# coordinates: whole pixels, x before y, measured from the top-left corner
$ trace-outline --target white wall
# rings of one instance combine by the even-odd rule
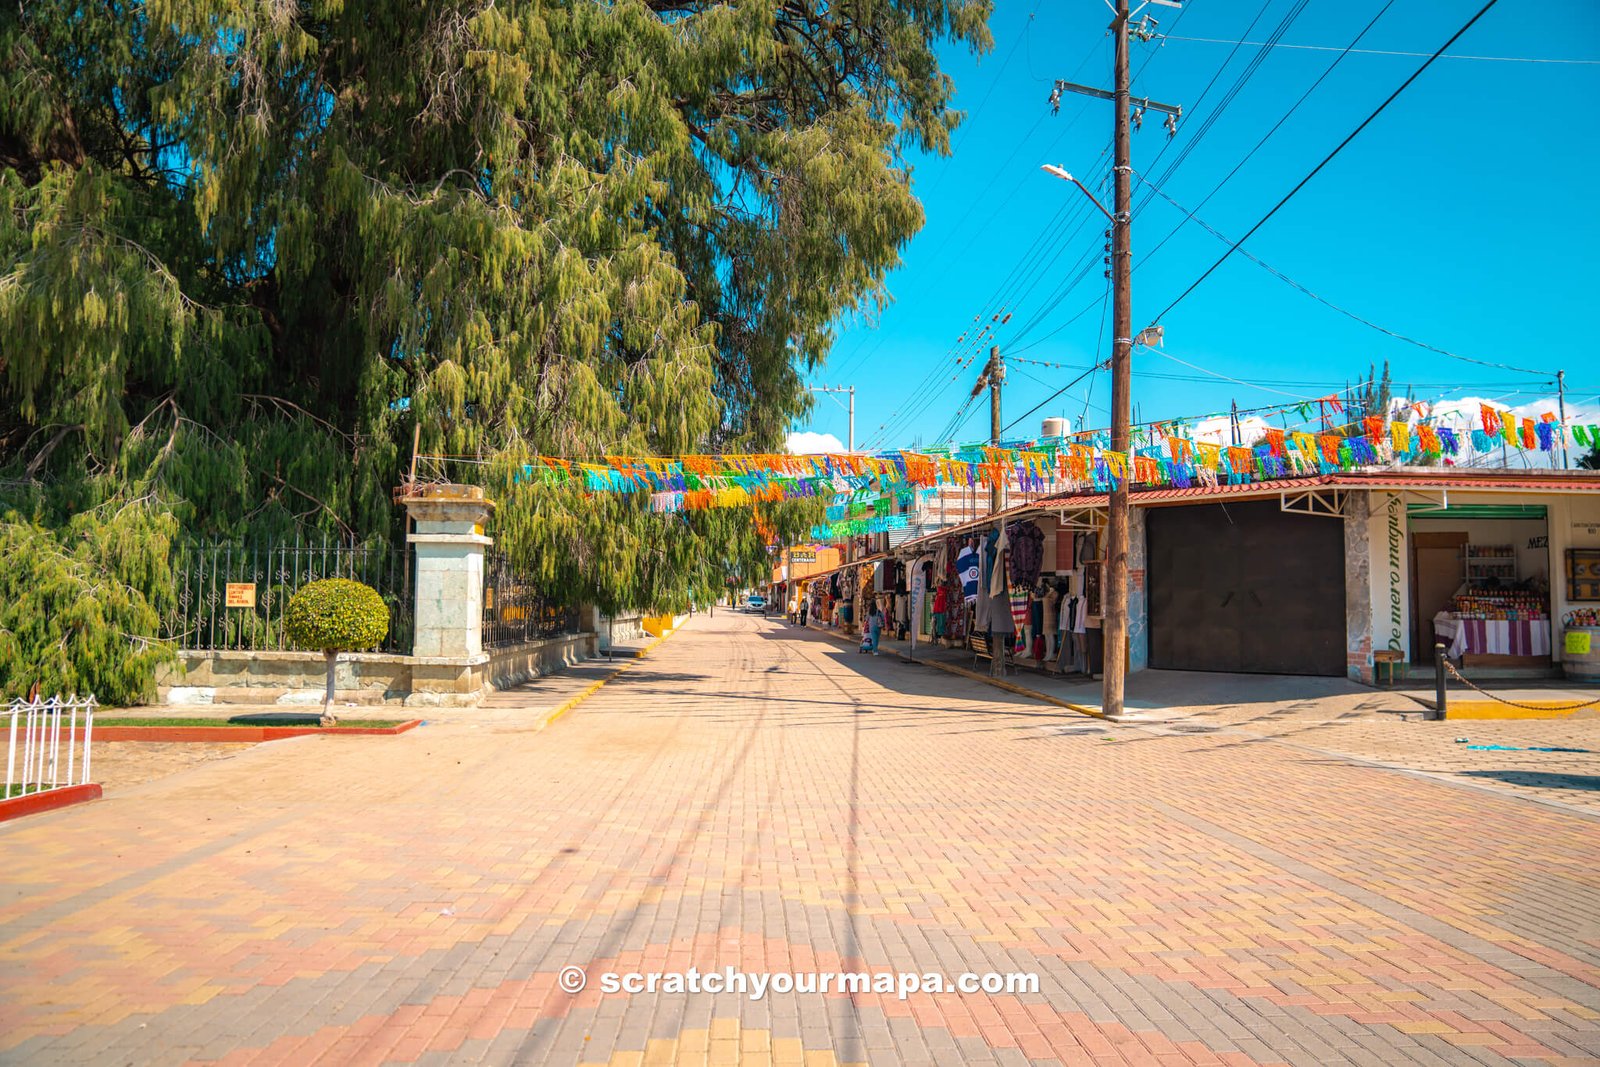
[[[1600,548],[1600,494],[1565,496],[1551,499],[1549,513],[1551,557],[1551,591],[1553,620],[1552,637],[1554,656],[1559,660],[1562,656],[1563,644],[1561,616],[1573,607],[1600,607],[1594,602],[1569,603],[1565,573],[1565,550],[1570,547],[1583,548]]]
[[[1459,532],[1467,534],[1471,545],[1491,545],[1512,544],[1516,549],[1517,581],[1524,581],[1535,576],[1547,578],[1552,574],[1550,554],[1546,545],[1532,542],[1548,536],[1548,523],[1543,520],[1459,520],[1447,518],[1432,519],[1418,516],[1412,518],[1412,529],[1417,532]]]

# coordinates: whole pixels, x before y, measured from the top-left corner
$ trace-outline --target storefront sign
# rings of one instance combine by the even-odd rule
[[[791,549],[790,554],[790,563],[806,563],[815,562],[817,558],[816,550],[806,549]]]
[[[254,583],[225,583],[225,607],[230,608],[254,608],[256,604],[256,587]]]
[[[1390,625],[1387,648],[1394,651],[1403,651],[1405,623],[1403,580],[1404,513],[1401,498],[1396,495],[1390,497],[1387,504],[1388,556],[1389,621]]]
[[[1587,655],[1591,653],[1592,645],[1592,634],[1586,631],[1568,631],[1565,635],[1564,652],[1568,655]]]

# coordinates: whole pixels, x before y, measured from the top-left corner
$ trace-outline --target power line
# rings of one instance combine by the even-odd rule
[[[1028,351],[1038,346],[1074,323],[1097,305],[1103,306],[1107,298],[1104,292],[1101,297],[1096,298],[1087,304],[1069,319],[1046,334],[1029,344],[1015,350],[1014,354]],[[1109,279],[1106,292],[1109,293]]]
[[[1600,59],[1571,59],[1447,54],[1440,57],[1446,59],[1496,62],[1574,65],[1600,65]],[[1277,43],[1275,47],[1297,50],[1354,52],[1355,54],[1403,57],[1424,57],[1429,53],[1391,50],[1361,49],[1341,49],[1337,46]],[[1228,44],[1239,46],[1274,47],[1263,42],[1180,36],[1165,34],[1159,36],[1164,40],[1203,43]]]
[[[1238,247],[1242,240],[1230,246],[1230,253],[1235,250],[1280,280],[1327,307],[1359,323],[1395,339],[1438,354],[1467,363],[1518,373],[1546,375],[1550,372],[1517,367],[1464,356],[1391,330],[1337,304],[1322,296],[1248,251]],[[1186,215],[1184,223],[1192,219],[1224,244],[1230,243],[1229,238],[1193,212],[1187,210],[1169,195],[1139,175],[1140,180],[1151,187],[1157,195]]]
[[[1060,395],[1095,372],[1092,367],[1068,383],[1004,427],[1001,431],[1002,435],[1043,407],[1056,397]]]
[[[1275,134],[1323,82],[1393,5],[1394,0],[1387,0],[1383,6],[1295,102],[1228,173],[1206,195],[1196,207],[1196,211],[1204,207]],[[1142,258],[1147,262],[1188,222],[1186,217]],[[1152,184],[1155,192],[1160,193],[1160,189]],[[1143,203],[1150,202],[1148,195]]]
[[[949,148],[952,159],[961,144],[965,141],[967,134],[998,86],[1019,48],[1029,36],[1034,23],[1034,13],[1030,12],[1022,30],[1006,55],[984,94],[974,109],[963,118],[962,127]],[[926,195],[931,195],[939,187],[950,168],[948,166],[941,169],[930,184]]]
[[[1170,180],[1199,146],[1265,62],[1273,47],[1287,32],[1305,9],[1310,0],[1297,0],[1294,6],[1288,11],[1269,35],[1268,44],[1248,61],[1244,69],[1230,86],[1217,106],[1208,113],[1198,132],[1185,142],[1177,157],[1161,173],[1158,180],[1162,185]],[[1136,217],[1149,204],[1148,196],[1136,207]]]
[[[1371,123],[1451,45],[1463,35],[1499,1],[1489,0],[1482,7],[1364,120],[1276,204],[1198,278],[1152,320],[1152,324],[1159,321],[1199,286],[1245,241],[1257,231]]]
[[[1197,111],[1207,98],[1211,90],[1230,64],[1238,50],[1236,46],[1222,62],[1205,87],[1190,106],[1191,112]],[[1264,0],[1263,4],[1252,19],[1245,31],[1247,37],[1271,5],[1272,0]],[[1169,138],[1148,165],[1153,170],[1174,142]]]

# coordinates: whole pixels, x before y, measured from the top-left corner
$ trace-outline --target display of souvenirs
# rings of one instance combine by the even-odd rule
[[[1459,617],[1465,619],[1498,620],[1537,620],[1547,618],[1547,608],[1544,598],[1533,592],[1507,592],[1495,593],[1473,592],[1454,597],[1454,613]]]
[[[1584,608],[1567,612],[1563,617],[1563,625],[1567,628],[1581,628],[1600,627],[1600,609],[1590,608]]]

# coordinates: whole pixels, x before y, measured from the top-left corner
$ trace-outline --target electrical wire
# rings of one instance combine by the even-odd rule
[[[950,147],[950,155],[953,157],[971,129],[970,123],[975,122],[998,86],[1020,46],[1029,38],[1034,22],[1035,14],[1030,12],[1022,30],[1004,58],[984,94],[974,109],[964,117],[960,128]],[[927,190],[925,195],[930,195],[938,189],[950,168],[948,166],[941,169],[934,177]]]
[[[1003,428],[1001,432],[1002,437],[1008,431],[1023,421],[1060,395],[1094,373],[1093,369],[1085,372],[1066,384]]]
[[[1236,46],[1228,54],[1189,109],[1191,114],[1198,111],[1219,79],[1231,63],[1240,46]],[[1244,36],[1248,37],[1250,33],[1271,6],[1272,0],[1265,0],[1245,31]],[[1152,172],[1161,159],[1174,143],[1174,138],[1168,138],[1148,165]]]
[[[965,359],[961,351],[957,351],[955,373],[941,383],[936,370],[924,378],[890,418],[875,431],[873,440],[881,441],[919,418],[948,392],[952,384],[960,378],[960,372],[971,365],[980,351],[984,341],[994,341],[996,332],[1010,316],[1002,313],[1028,296],[1042,280],[1050,263],[1045,257],[1049,247],[1064,248],[1080,230],[1088,217],[1088,207],[1081,202],[1068,202],[1056,215],[1060,225],[1042,231],[1021,261],[1013,267],[990,300],[985,310],[995,309],[990,321],[994,329],[978,332],[965,346]],[[1064,241],[1059,236],[1076,219],[1078,225]],[[1075,206],[1078,213],[1071,214]]]
[[[1451,45],[1462,36],[1499,1],[1489,0],[1370,114],[1259,220],[1215,262],[1153,319],[1152,323],[1158,322],[1204,282],[1245,241],[1262,227],[1352,141],[1369,125]],[[1506,367],[1502,369],[1521,370],[1516,368]]]
[[[1012,345],[1020,343],[1052,313],[1090,273],[1091,267],[1085,264],[1081,271],[1066,284],[1058,289],[1047,298],[1045,303],[1007,342]],[[1026,351],[1057,334],[1091,310],[1097,301],[1092,301],[1060,326],[1033,343],[1016,351]],[[1234,49],[1212,76],[1193,106],[1197,108],[1203,103],[1210,91],[1227,68],[1238,49]],[[1297,6],[1274,33],[1280,35],[1304,7],[1307,0],[1299,0]],[[1272,0],[1265,0],[1246,30],[1246,36],[1250,32],[1270,8]],[[1156,52],[1151,52],[1129,83],[1136,81],[1155,58]],[[1155,166],[1173,142],[1170,138],[1163,146],[1152,161],[1151,166]],[[1196,138],[1204,137],[1215,117],[1208,117],[1208,121]],[[1188,8],[1184,8],[1174,23],[1175,28]],[[1255,68],[1250,68],[1245,75],[1246,81]],[[1240,83],[1236,83],[1232,92],[1236,93]],[[1102,156],[1110,151],[1109,143]],[[1168,168],[1168,173],[1175,169],[1175,165]]]
[[[1531,370],[1464,356],[1391,330],[1337,304],[1315,292],[1248,251],[1238,247],[1239,242],[1230,242],[1229,238],[1193,212],[1186,209],[1168,194],[1139,176],[1140,181],[1150,185],[1158,195],[1178,210],[1186,213],[1185,223],[1192,219],[1224,244],[1231,244],[1230,252],[1236,250],[1242,255],[1285,283],[1327,307],[1361,324],[1393,338],[1431,352],[1464,362],[1523,374],[1548,375],[1548,371]]]
[[[1440,57],[1446,59],[1496,62],[1573,65],[1600,65],[1600,59],[1573,59],[1447,54]],[[1262,42],[1195,37],[1186,37],[1162,34],[1158,37],[1164,40],[1262,47],[1267,46]],[[1424,57],[1429,53],[1391,50],[1354,49],[1355,54],[1403,57]],[[1322,51],[1353,51],[1332,46],[1279,43],[1276,47],[1295,50]]]
[[[1173,177],[1205,139],[1267,59],[1276,43],[1285,35],[1306,8],[1310,0],[1297,0],[1269,35],[1268,44],[1248,60],[1245,67],[1226,91],[1221,101],[1206,116],[1197,132],[1186,140],[1177,157],[1167,165],[1157,180],[1164,185]],[[1149,201],[1148,195],[1134,210],[1135,217],[1143,211]]]
[[[1294,103],[1227,174],[1206,195],[1195,208],[1196,212],[1202,208],[1236,175],[1277,132],[1387,12],[1396,0],[1386,0],[1383,6]],[[1179,232],[1190,219],[1185,218],[1142,257],[1142,261],[1148,261]],[[1153,190],[1160,193],[1159,186],[1152,185]],[[1148,203],[1150,197],[1146,196],[1143,202]]]

